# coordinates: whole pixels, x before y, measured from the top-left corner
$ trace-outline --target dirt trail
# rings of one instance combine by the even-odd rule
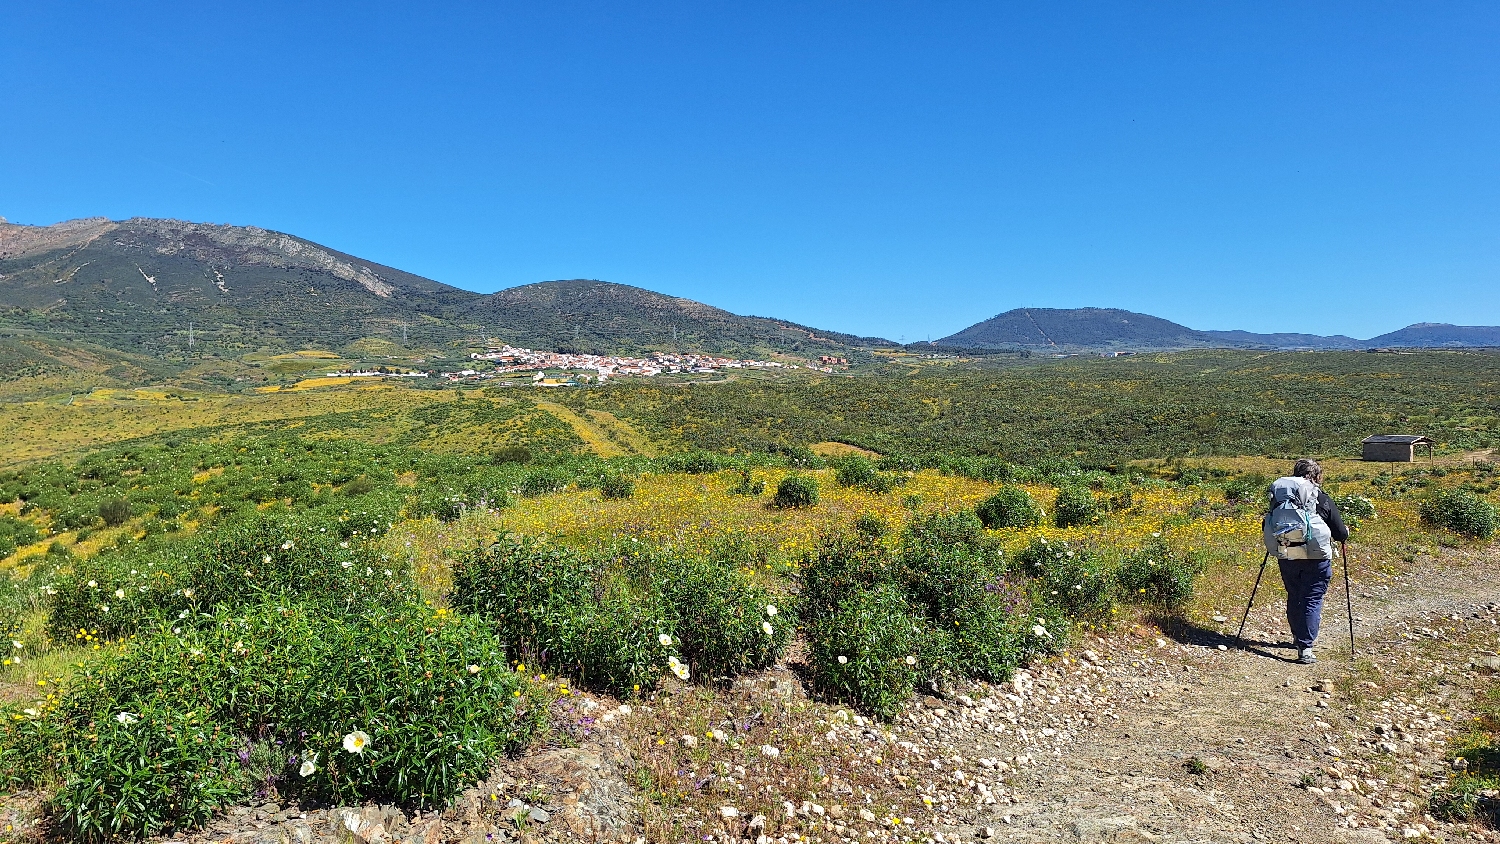
[[[550,401],[535,399],[537,407],[553,415],[570,426],[591,450],[600,457],[613,457],[627,454],[626,449],[614,441],[594,423],[564,406]]]
[[[1426,569],[1421,576],[1355,584],[1356,616],[1361,661],[1349,663],[1342,589],[1330,593],[1317,666],[1293,664],[1281,603],[1262,594],[1246,635],[1252,647],[1237,650],[1232,637],[1238,618],[1216,625],[1220,630],[1184,627],[1161,639],[1152,633],[1083,643],[1091,654],[1021,674],[1011,688],[966,707],[932,699],[902,721],[933,731],[927,753],[937,759],[950,795],[959,791],[955,768],[971,780],[1005,770],[1003,796],[970,810],[961,800],[931,818],[949,841],[989,836],[1004,841],[1377,841],[1444,832],[1422,814],[1424,784],[1442,764],[1443,739],[1461,717],[1475,683],[1467,665],[1475,644],[1494,654],[1496,602],[1500,602],[1500,553],[1492,552],[1449,567]],[[1383,747],[1374,724],[1391,722],[1406,711],[1429,727]],[[1304,787],[1313,784],[1332,787],[1332,794]],[[1326,679],[1328,694],[1312,690]],[[1415,647],[1418,637],[1433,647]]]

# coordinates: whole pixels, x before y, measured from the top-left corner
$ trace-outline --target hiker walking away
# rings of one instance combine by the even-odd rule
[[[1312,647],[1318,635],[1323,601],[1332,577],[1333,542],[1346,542],[1349,534],[1341,515],[1328,494],[1321,489],[1323,470],[1314,459],[1296,460],[1291,476],[1276,479],[1270,487],[1270,509],[1263,522],[1263,537],[1267,551],[1276,555],[1281,575],[1287,594],[1287,617],[1300,664],[1313,664],[1316,660]]]

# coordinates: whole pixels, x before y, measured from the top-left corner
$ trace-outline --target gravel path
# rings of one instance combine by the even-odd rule
[[[1081,656],[1019,675],[1011,687],[956,707],[930,698],[902,721],[932,733],[924,755],[947,775],[930,780],[935,806],[954,808],[935,817],[947,841],[989,837],[1009,841],[1369,841],[1472,833],[1466,828],[1446,827],[1420,815],[1427,788],[1442,780],[1444,741],[1477,682],[1471,656],[1494,655],[1500,604],[1500,555],[1492,553],[1415,576],[1355,585],[1360,661],[1349,663],[1346,635],[1346,614],[1330,606],[1322,635],[1322,661],[1313,667],[1295,664],[1279,603],[1264,599],[1252,615],[1243,650],[1232,639],[1237,617],[1205,629],[1182,625],[1165,636],[1139,629],[1108,641],[1095,639]],[[959,781],[957,770],[970,782],[984,782],[995,799],[965,804],[954,799],[979,788]]]

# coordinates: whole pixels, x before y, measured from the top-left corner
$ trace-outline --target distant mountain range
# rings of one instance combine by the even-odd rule
[[[936,341],[935,345],[958,348],[1078,351],[1137,351],[1200,348],[1232,348],[1286,350],[1353,350],[1377,348],[1412,348],[1500,346],[1500,327],[1420,323],[1364,341],[1341,335],[1328,336],[1291,333],[1262,334],[1244,331],[1200,331],[1157,317],[1119,309],[1097,308],[1056,309],[1046,308],[1022,308],[1008,311]]]
[[[93,217],[46,226],[13,225],[0,220],[0,336],[33,344],[1,355],[21,367],[53,368],[63,343],[117,351],[130,357],[115,364],[101,359],[99,366],[149,367],[151,360],[200,358],[204,352],[226,359],[253,353],[325,348],[353,358],[418,357],[425,351],[457,358],[488,341],[540,349],[609,353],[692,351],[741,357],[812,358],[822,354],[857,357],[892,341],[817,329],[778,319],[737,315],[703,303],[596,280],[546,281],[481,295],[347,254],[288,234],[258,228],[141,218],[119,221]],[[1358,349],[1378,347],[1500,346],[1500,328],[1421,323],[1375,338],[1196,330],[1156,317],[1112,308],[1026,309],[1008,311],[937,341],[935,345],[964,349],[1088,351],[1153,350],[1214,347],[1273,349]]]
[[[807,357],[893,343],[875,338],[860,338],[773,319],[740,316],[701,303],[628,286],[588,280],[541,282],[483,295],[352,256],[294,236],[258,228],[139,218],[118,222],[95,217],[42,227],[0,223],[0,327],[125,351],[172,355],[194,349],[238,353],[315,347],[368,355],[381,350],[471,347],[488,340],[542,349],[599,352],[695,351],[746,357],[782,354]]]

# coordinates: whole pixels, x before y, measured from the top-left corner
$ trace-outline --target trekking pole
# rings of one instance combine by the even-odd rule
[[[1258,574],[1236,638],[1239,645],[1243,648],[1243,633],[1260,583],[1269,560],[1270,551],[1267,551],[1264,558]]]
[[[1346,608],[1348,616],[1349,633],[1351,650],[1349,655],[1352,662],[1355,657],[1355,646],[1354,619],[1352,613],[1352,597],[1350,591],[1350,584],[1348,554],[1346,543],[1340,541],[1340,547],[1343,559],[1343,568],[1346,591]]]

